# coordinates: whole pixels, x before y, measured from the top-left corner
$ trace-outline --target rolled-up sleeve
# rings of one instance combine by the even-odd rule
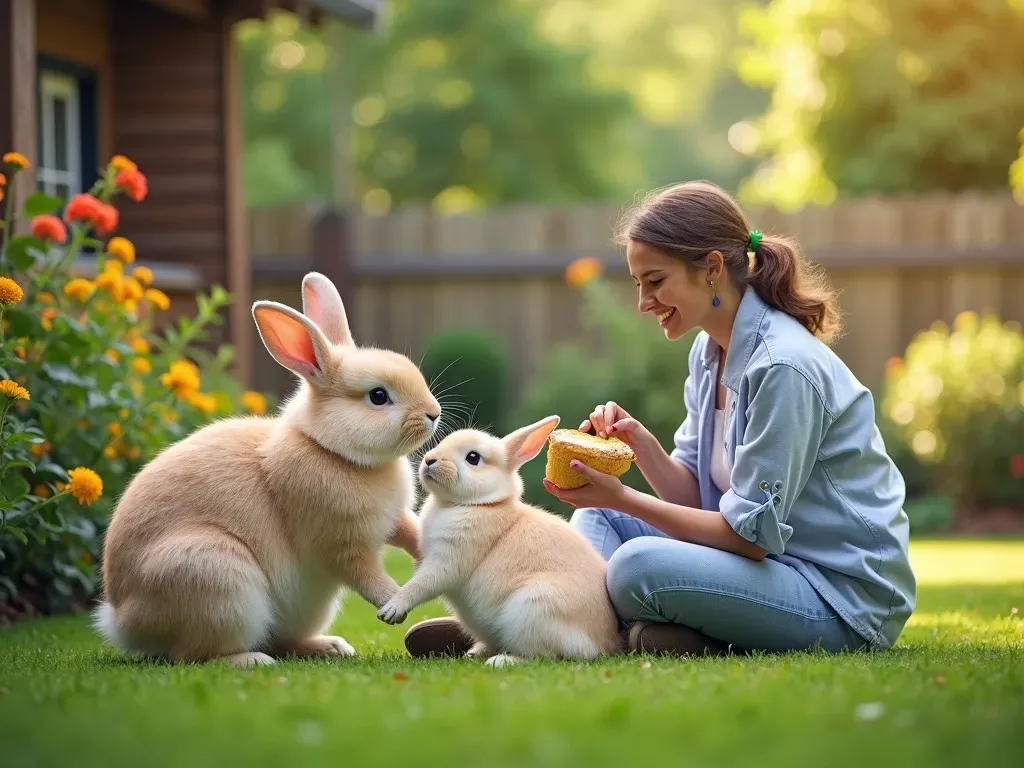
[[[670,455],[673,459],[687,467],[695,479],[698,478],[698,427],[699,423],[698,382],[702,345],[694,343],[691,348],[689,360],[689,373],[684,384],[684,403],[687,413],[685,418],[674,434],[674,447]]]
[[[777,364],[766,371],[747,407],[747,422],[741,442],[736,446],[730,489],[723,494],[720,503],[721,513],[739,535],[774,555],[782,554],[793,530],[787,523],[789,511],[805,485],[814,466],[830,415],[826,411],[817,391],[804,375],[789,365]]]

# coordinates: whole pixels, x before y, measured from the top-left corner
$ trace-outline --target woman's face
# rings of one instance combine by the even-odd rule
[[[626,252],[630,273],[638,287],[638,307],[641,312],[651,314],[661,326],[666,337],[671,340],[679,339],[694,327],[700,326],[712,307],[711,303],[713,295],[709,285],[700,279],[698,271],[688,268],[684,262],[642,242],[630,241]]]

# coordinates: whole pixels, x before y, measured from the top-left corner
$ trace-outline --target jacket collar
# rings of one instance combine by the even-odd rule
[[[770,308],[758,295],[752,287],[748,286],[745,290],[740,302],[734,322],[726,364],[721,383],[734,392],[738,392],[738,383],[749,362],[755,348],[763,320]],[[703,362],[705,368],[710,368],[719,359],[720,345],[709,337],[704,351]]]

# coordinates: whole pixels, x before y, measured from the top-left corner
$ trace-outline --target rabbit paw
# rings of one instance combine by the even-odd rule
[[[315,657],[350,657],[356,655],[354,647],[341,637],[321,635],[304,640],[291,649],[292,655]]]
[[[224,660],[239,668],[250,668],[260,666],[272,665],[276,661],[270,656],[260,652],[247,652],[230,655],[223,658]]]
[[[515,665],[521,663],[522,658],[506,654],[498,654],[487,659],[485,663],[486,666],[497,668]]]
[[[483,658],[492,656],[494,654],[483,641],[474,644],[466,653],[466,658]]]
[[[387,603],[378,611],[377,616],[380,620],[392,625],[396,624],[400,624],[405,621],[408,611],[401,606],[397,604],[392,600]]]

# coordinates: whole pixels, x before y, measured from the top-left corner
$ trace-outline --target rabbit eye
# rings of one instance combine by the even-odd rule
[[[466,457],[466,461],[470,464],[475,466],[479,464],[481,458],[480,454],[474,451],[470,451]]]
[[[379,387],[372,390],[368,393],[368,398],[373,405],[382,406],[388,403],[390,399],[386,389]]]

